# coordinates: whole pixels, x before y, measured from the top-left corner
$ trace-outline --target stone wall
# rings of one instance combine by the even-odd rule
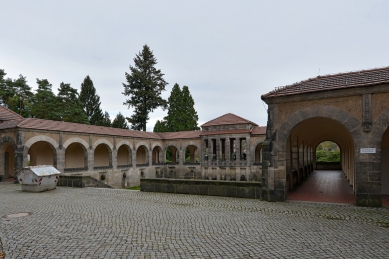
[[[234,197],[245,198],[262,199],[262,192],[264,191],[261,182],[248,182],[226,181],[191,180],[169,179],[141,179],[141,191],[148,192],[160,192],[182,194],[207,195],[216,196]]]

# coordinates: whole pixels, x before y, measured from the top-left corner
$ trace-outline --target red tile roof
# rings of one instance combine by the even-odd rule
[[[297,94],[322,91],[347,88],[389,83],[389,67],[385,67],[383,68],[378,68],[374,69],[343,73],[329,75],[319,76],[302,81],[294,84],[281,87],[278,87],[274,90],[266,94],[262,95],[262,99],[280,96],[297,95]]]
[[[199,131],[182,131],[180,132],[171,132],[159,133],[159,134],[162,138],[167,140],[170,139],[180,139],[195,138],[199,138],[201,133],[203,132]]]
[[[256,126],[252,129],[251,134],[256,135],[262,135],[266,134],[266,127],[264,126]]]
[[[18,128],[29,129],[45,130],[52,131],[60,131],[80,133],[95,134],[130,137],[143,138],[159,139],[162,137],[157,133],[131,130],[114,128],[82,124],[66,122],[39,119],[31,118],[27,118],[20,122],[17,126]]]
[[[202,127],[213,126],[223,125],[242,124],[248,124],[248,123],[253,125],[258,126],[257,124],[248,120],[231,113],[229,113],[207,122],[205,124],[201,125]]]
[[[230,134],[239,134],[250,133],[250,131],[246,129],[239,129],[237,130],[228,130],[212,131],[206,131],[201,133],[201,136],[211,135],[215,135]]]
[[[18,120],[22,119],[24,118],[20,115],[16,113],[11,110],[0,105],[0,121]]]

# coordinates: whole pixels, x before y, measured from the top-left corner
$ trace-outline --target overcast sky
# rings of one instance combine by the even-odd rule
[[[0,69],[4,69],[8,77],[15,79],[20,74],[27,77],[29,85],[36,89],[36,78],[50,80],[55,94],[61,82],[69,83],[78,90],[86,75],[90,76],[100,96],[102,111],[108,111],[112,120],[118,112],[131,117],[132,111],[123,105],[125,98],[122,84],[135,56],[146,43],[150,47],[158,61],[157,67],[165,74],[165,79],[169,84],[163,96],[167,99],[174,84],[187,85],[194,99],[200,125],[225,113],[232,113],[266,126],[267,117],[266,109],[260,97],[276,87],[287,85],[318,75],[389,66],[389,0],[350,1],[250,1],[246,0],[228,1],[167,1],[163,0],[147,1],[96,1],[57,1],[20,1],[0,0]],[[151,114],[147,127],[148,131],[152,131],[155,121],[164,117],[167,111],[157,110]]]

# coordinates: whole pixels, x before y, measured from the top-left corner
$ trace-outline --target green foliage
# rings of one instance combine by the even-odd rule
[[[49,120],[60,120],[60,112],[58,109],[58,100],[52,91],[52,86],[47,79],[37,79],[38,88],[35,95],[33,96],[32,101],[30,105],[32,117]]]
[[[105,111],[103,119],[102,124],[98,126],[100,126],[111,127],[111,123],[112,125],[109,113],[106,111]]]
[[[198,130],[200,129],[198,125],[198,117],[197,112],[194,107],[195,103],[189,90],[188,86],[183,86],[182,93],[182,106],[183,112],[181,121],[185,126],[185,130]]]
[[[86,76],[82,84],[81,85],[81,89],[80,93],[79,98],[82,104],[82,108],[85,114],[87,115],[89,123],[92,125],[96,125],[103,126],[104,122],[104,116],[102,111],[100,107],[101,104],[99,95],[96,92],[96,90],[91,79],[88,74],[88,76]]]
[[[134,59],[135,66],[134,67],[130,65],[130,74],[125,73],[127,84],[123,84],[124,90],[123,94],[129,97],[124,104],[134,108],[134,113],[128,120],[131,124],[131,129],[146,131],[146,125],[149,118],[149,113],[159,107],[166,108],[167,104],[165,100],[161,96],[162,91],[165,91],[165,87],[168,83],[163,78],[164,74],[155,68],[157,61],[149,47],[144,44],[142,52],[139,52]]]
[[[164,121],[157,121],[157,122],[154,128],[154,132],[174,132],[181,131],[200,130],[197,124],[198,118],[197,112],[194,108],[194,101],[187,86],[184,86],[182,91],[180,87],[177,83],[173,87],[170,96],[168,100],[168,113],[166,117],[164,117]]]
[[[61,120],[63,121],[70,122],[87,124],[89,123],[88,118],[84,112],[82,108],[82,104],[80,100],[79,101],[79,96],[77,90],[71,87],[70,84],[66,84],[62,82],[58,91],[59,91],[57,96],[59,101],[59,107],[62,112],[61,115]]]
[[[8,78],[7,79],[5,78],[6,74],[4,70],[2,69],[0,69],[0,97],[1,105],[8,107],[9,105],[9,99],[15,95],[15,92],[13,87],[13,83],[12,79]]]
[[[126,123],[126,118],[119,112],[114,120],[113,119],[112,126],[114,128],[130,129],[129,128],[127,122]]]
[[[28,86],[26,78],[19,74],[19,78],[15,80],[7,80],[6,85],[7,83],[8,92],[12,94],[13,92],[14,96],[9,96],[8,103],[8,108],[21,115],[24,117],[30,117],[29,104],[33,95],[32,91],[31,93],[31,88],[32,87]]]
[[[132,190],[140,190],[140,186],[135,186],[131,187],[125,189]]]
[[[158,120],[157,121],[154,127],[153,131],[156,132],[167,132],[167,130],[166,121],[160,120],[162,121]]]
[[[326,141],[319,144],[316,149],[316,161],[319,162],[340,162],[340,158],[341,159],[339,146],[335,143],[331,141]]]

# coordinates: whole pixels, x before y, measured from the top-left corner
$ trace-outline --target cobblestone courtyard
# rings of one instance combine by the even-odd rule
[[[0,218],[1,222],[0,234],[6,258],[389,258],[389,208],[364,208],[347,205],[332,205],[294,202],[272,203],[256,200],[233,198],[145,193],[137,191],[85,188],[79,189],[60,187],[53,191],[42,193],[21,193],[19,185],[0,183]],[[29,216],[13,218],[3,216],[23,212],[31,212]]]

